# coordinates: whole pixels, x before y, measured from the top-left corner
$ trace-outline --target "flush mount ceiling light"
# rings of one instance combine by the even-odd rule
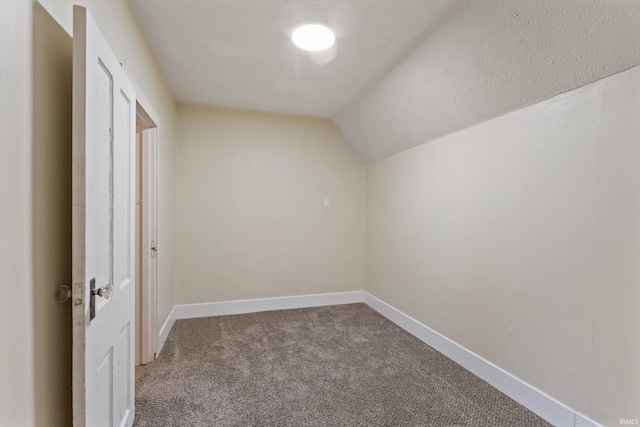
[[[315,22],[303,23],[295,29],[292,35],[292,39],[295,45],[304,50],[315,52],[325,50],[334,44],[335,40],[335,36],[332,30],[322,23]]]

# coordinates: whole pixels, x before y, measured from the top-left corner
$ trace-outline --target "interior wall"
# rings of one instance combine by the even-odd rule
[[[71,162],[72,4],[84,4],[92,15],[124,67],[160,116],[160,236],[164,242],[159,278],[160,322],[167,318],[174,303],[174,273],[175,139],[177,111],[175,102],[128,1],[4,1],[0,2],[1,89],[0,120],[0,198],[0,276],[1,280],[0,341],[0,426],[71,426],[71,306],[55,302],[57,286],[71,282]]]
[[[416,147],[366,166],[366,290],[493,363],[604,425],[617,425],[620,418],[640,418],[640,345],[640,285],[640,67]]]
[[[6,426],[20,425],[35,426],[34,347],[34,312],[32,218],[33,152],[33,89],[32,78],[33,64],[32,53],[33,5],[27,2],[9,1],[0,1],[0,233],[0,425]]]
[[[177,206],[177,280],[180,284],[176,298],[178,304],[197,303],[362,290],[364,285],[364,167],[353,150],[328,120],[179,104],[179,124]],[[330,198],[330,208],[323,207],[325,198]]]

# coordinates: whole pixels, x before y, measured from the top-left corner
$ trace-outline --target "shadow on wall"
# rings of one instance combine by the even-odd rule
[[[71,154],[72,132],[72,38],[49,14],[39,3],[34,2],[33,47],[33,177],[33,243],[34,347],[35,351],[34,370],[36,426],[68,426],[72,424],[71,368],[72,352],[71,308],[69,303],[57,304],[55,296],[59,284],[71,284],[71,177],[72,169]]]

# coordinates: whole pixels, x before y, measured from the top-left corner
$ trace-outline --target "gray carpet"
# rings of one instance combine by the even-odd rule
[[[158,359],[147,367],[136,388],[136,426],[350,426],[549,426],[546,422],[511,399],[395,325],[364,304],[278,311],[177,321]]]

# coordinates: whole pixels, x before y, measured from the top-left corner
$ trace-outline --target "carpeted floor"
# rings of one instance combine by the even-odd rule
[[[136,420],[134,426],[141,427],[181,426],[490,426],[529,427],[550,425],[483,381],[395,325],[364,304],[349,305],[278,311],[177,321],[158,359],[147,367],[136,388]]]

